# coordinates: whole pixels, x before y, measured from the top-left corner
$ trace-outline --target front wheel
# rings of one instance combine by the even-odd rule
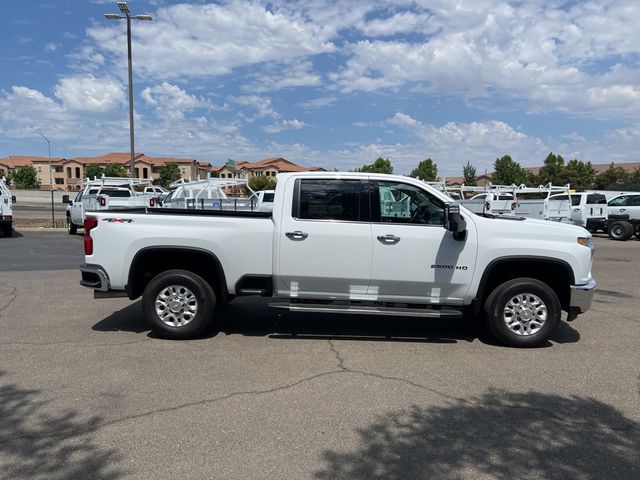
[[[152,330],[160,336],[172,339],[187,339],[194,338],[204,330],[212,321],[216,301],[216,297],[211,286],[201,276],[185,270],[169,270],[154,277],[144,290],[142,301],[143,314],[152,325]]]
[[[71,235],[75,235],[77,232],[77,227],[71,220],[70,216],[67,216],[67,229],[69,234]]]
[[[508,281],[494,289],[486,300],[484,309],[487,326],[492,335],[503,344],[514,347],[533,347],[538,346],[547,341],[559,325],[561,314],[561,307],[557,295],[547,284],[532,278],[521,278]]]

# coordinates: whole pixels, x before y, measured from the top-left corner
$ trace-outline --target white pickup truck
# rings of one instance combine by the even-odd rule
[[[13,216],[12,207],[15,202],[15,196],[11,194],[11,192],[7,186],[6,180],[3,176],[0,180],[0,228],[4,236],[11,237],[13,232]]]
[[[66,216],[68,234],[75,235],[78,228],[83,228],[86,212],[120,208],[153,207],[159,204],[159,195],[156,189],[161,187],[146,187],[143,192],[137,192],[134,187],[138,186],[149,185],[152,180],[121,177],[103,177],[92,180],[87,179],[82,182],[83,188],[77,194],[74,200],[70,200],[68,195],[63,195],[63,203],[67,203]]]
[[[80,266],[83,286],[94,289],[96,297],[128,296],[132,300],[142,296],[142,310],[156,332],[168,338],[184,339],[196,336],[214,320],[214,307],[244,294],[273,297],[272,307],[319,314],[344,313],[423,317],[450,317],[467,313],[470,318],[484,318],[492,335],[509,346],[537,346],[550,338],[561,320],[561,310],[568,311],[568,321],[589,309],[596,284],[591,274],[593,249],[590,233],[579,227],[522,218],[474,214],[454,203],[449,196],[413,178],[379,174],[314,172],[279,175],[272,212],[142,209],[95,212],[85,219],[85,263]]]

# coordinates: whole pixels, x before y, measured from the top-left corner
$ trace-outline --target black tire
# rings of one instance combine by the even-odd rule
[[[619,241],[625,241],[629,239],[634,233],[634,229],[632,225],[628,222],[622,221],[617,221],[609,225],[609,229],[608,234],[611,239]]]
[[[77,227],[71,220],[70,216],[68,214],[66,218],[67,220],[67,229],[69,234],[71,235],[75,235],[77,232]]]
[[[12,225],[11,223],[7,223],[2,225],[2,230],[3,236],[10,237],[12,237],[13,232]]]
[[[494,289],[487,298],[484,305],[485,321],[490,332],[499,342],[512,347],[536,347],[547,341],[557,328],[561,318],[561,306],[558,298],[553,289],[541,281],[531,278],[520,278],[505,282]]]
[[[165,338],[174,339],[188,339],[196,337],[212,322],[216,303],[216,297],[211,286],[201,276],[185,270],[169,270],[155,276],[145,288],[142,299],[142,310],[147,320],[151,323],[153,332]],[[176,302],[174,306],[170,306],[172,302]]]

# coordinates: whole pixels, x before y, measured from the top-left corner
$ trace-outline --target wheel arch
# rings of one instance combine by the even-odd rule
[[[228,295],[225,275],[221,263],[215,254],[207,250],[193,247],[161,246],[145,247],[137,252],[132,261],[129,272],[127,286],[127,293],[130,299],[135,299],[142,295],[147,284],[158,274],[164,271],[176,269],[189,271],[202,277],[212,288],[220,303],[226,303]]]
[[[509,256],[495,259],[487,266],[481,278],[474,303],[477,310],[479,312],[489,294],[499,285],[507,281],[519,278],[533,278],[541,281],[550,286],[556,293],[563,310],[568,310],[570,299],[570,285],[574,284],[575,280],[572,268],[566,261],[555,258],[532,256]]]

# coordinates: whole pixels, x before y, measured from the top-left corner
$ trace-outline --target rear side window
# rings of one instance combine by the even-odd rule
[[[556,201],[565,201],[569,199],[569,196],[567,195],[557,195],[549,197],[550,202],[551,201],[555,200]]]
[[[590,204],[606,204],[607,202],[605,195],[601,194],[588,194],[587,197],[587,203]]]
[[[263,198],[263,202],[273,202],[274,200],[274,193],[265,193]]]
[[[294,202],[293,216],[298,219],[317,220],[360,221],[369,221],[362,218],[363,204],[361,206],[364,188],[364,182],[357,180],[299,179],[297,186],[297,196],[299,200]]]
[[[571,195],[571,205],[574,206],[579,206],[580,204],[581,199],[581,195]]]
[[[102,189],[100,192],[101,195],[104,195],[115,198],[121,198],[130,197],[132,193],[128,190],[106,189]]]

